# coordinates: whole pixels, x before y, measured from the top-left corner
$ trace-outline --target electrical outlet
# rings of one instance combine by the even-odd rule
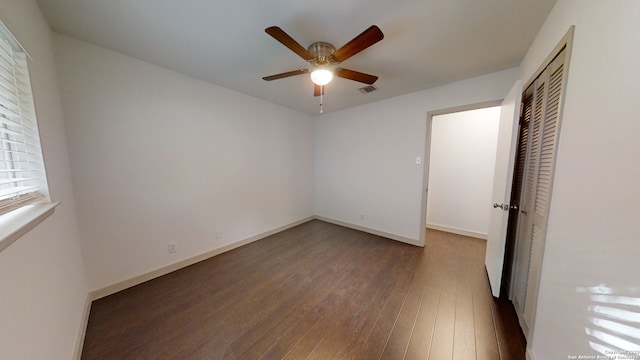
[[[172,243],[168,244],[168,253],[171,254],[176,253],[176,243]]]
[[[215,232],[215,235],[216,239],[222,239],[223,235],[221,231],[220,232],[219,230]]]

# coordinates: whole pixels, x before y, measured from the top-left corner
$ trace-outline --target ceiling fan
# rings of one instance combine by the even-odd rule
[[[324,87],[332,80],[334,76],[360,82],[371,85],[377,81],[378,77],[373,75],[368,74],[335,66],[383,39],[384,35],[378,27],[373,25],[337,50],[332,44],[325,42],[314,42],[306,49],[280,28],[276,26],[266,28],[264,31],[305,60],[311,64],[311,68],[295,70],[268,76],[262,78],[268,81],[309,73],[314,85],[314,96],[320,96],[324,94]]]

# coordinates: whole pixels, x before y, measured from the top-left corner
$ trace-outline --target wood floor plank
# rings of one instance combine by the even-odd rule
[[[474,323],[474,312],[473,283],[472,270],[466,269],[468,262],[461,260],[458,265],[459,271],[459,278],[456,296],[455,313],[455,326],[454,335],[453,358],[455,360],[476,359],[476,347]]]
[[[491,303],[499,350],[501,355],[501,360],[516,360],[520,359],[520,355],[526,352],[526,341],[521,331],[513,305],[506,299],[497,299]]]
[[[354,310],[351,324],[347,327],[351,330],[341,339],[339,349],[331,354],[332,358],[347,359],[377,358],[383,348],[374,345],[380,341],[372,342],[371,336],[381,330],[389,332],[391,328],[385,328],[383,323],[379,321],[385,309],[390,310],[390,302],[394,300],[393,293],[399,291],[406,293],[410,285],[410,277],[401,275],[412,271],[416,265],[417,258],[409,252],[403,252],[397,257],[384,262],[380,262],[375,277],[370,279],[368,287],[378,288],[367,291],[373,295],[361,299],[358,306]],[[405,266],[392,266],[400,259]],[[403,279],[399,282],[395,279]]]
[[[350,359],[376,359],[380,358],[393,327],[406,298],[408,292],[411,285],[411,278],[407,277],[400,277],[400,280],[396,282],[394,287],[386,302],[373,322],[368,335],[354,344],[350,348],[344,349],[342,353],[338,354],[339,358]],[[413,264],[404,262],[410,268]]]
[[[415,325],[407,350],[405,358],[409,360],[420,359],[425,359],[430,352],[435,326],[437,310],[439,306],[441,293],[439,289],[427,287],[425,291]]]
[[[456,296],[446,292],[442,292],[436,316],[436,320],[432,342],[428,359],[442,359],[440,360],[452,359],[453,355],[455,322],[456,300]]]
[[[330,358],[348,346],[368,331],[367,324],[371,322],[364,313],[376,313],[375,309],[381,306],[390,295],[389,287],[401,273],[393,269],[402,268],[397,266],[397,260],[380,258],[381,253],[387,251],[386,246],[382,247],[370,247],[371,252],[359,252],[358,256],[351,260],[352,264],[344,283],[334,283],[337,287],[327,293],[326,312],[322,319],[314,327],[292,350],[286,357],[291,358]],[[367,265],[374,259],[378,259],[378,265],[373,270]],[[411,250],[404,256],[416,257]],[[354,277],[363,281],[353,282]]]
[[[484,241],[431,230],[424,249],[320,221],[315,220],[93,302],[81,359],[428,359],[484,359],[523,360],[525,343],[510,302],[491,298],[484,268]]]
[[[491,310],[491,303],[492,299],[490,293],[490,289],[480,279],[486,279],[486,275],[481,273],[478,277],[473,289],[474,303],[474,321],[476,341],[476,345],[477,359],[482,360],[495,360],[501,358],[497,342],[495,329],[493,321],[493,316]]]
[[[284,360],[288,360],[305,359],[309,356],[323,339],[325,328],[319,323],[321,322],[316,322],[304,336],[297,341],[291,349],[287,352],[283,358]]]
[[[384,306],[394,286],[394,279],[402,274],[397,270],[402,268],[395,265],[398,259],[390,259],[382,260],[380,252],[382,248],[362,258],[365,263],[359,264],[353,276],[362,280],[356,284],[351,281],[341,304],[334,308],[340,312],[336,317],[344,320],[334,325],[333,329],[313,351],[307,359],[319,359],[336,358],[347,349],[353,349],[360,339],[367,337],[376,318],[368,315],[378,313]],[[366,268],[365,264],[375,260],[379,259],[374,271],[369,270],[361,273]]]
[[[393,327],[391,334],[389,336],[383,352],[380,359],[404,359],[408,345],[412,334],[419,309],[422,302],[425,290],[425,286],[421,282],[414,281],[411,287]]]

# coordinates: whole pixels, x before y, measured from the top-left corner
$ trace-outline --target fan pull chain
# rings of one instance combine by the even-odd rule
[[[321,86],[320,89],[320,113],[323,113],[323,98],[324,90],[324,86]]]

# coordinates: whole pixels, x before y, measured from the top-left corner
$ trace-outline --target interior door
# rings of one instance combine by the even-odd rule
[[[514,306],[524,333],[527,337],[534,322],[540,274],[546,237],[546,229],[551,195],[560,121],[562,94],[564,86],[564,70],[565,52],[563,49],[536,79],[532,85],[531,101],[526,102],[531,108],[531,116],[528,147],[524,176],[524,183],[518,222],[518,233],[516,243],[516,259],[513,300]]]
[[[502,103],[501,108],[496,158],[492,196],[493,210],[490,217],[485,263],[493,296],[498,297],[500,292],[509,209],[509,199],[510,199],[517,139],[517,131],[520,113],[520,108],[522,92],[522,81],[517,81],[508,93]]]
[[[504,293],[508,294],[510,300],[513,300],[514,286],[514,270],[516,263],[516,258],[518,227],[520,215],[519,209],[522,209],[522,197],[528,149],[530,124],[532,116],[533,84],[528,89],[524,90],[518,130],[518,136],[514,172],[510,202],[510,208],[508,220],[506,243],[503,269],[502,274],[501,295]]]

